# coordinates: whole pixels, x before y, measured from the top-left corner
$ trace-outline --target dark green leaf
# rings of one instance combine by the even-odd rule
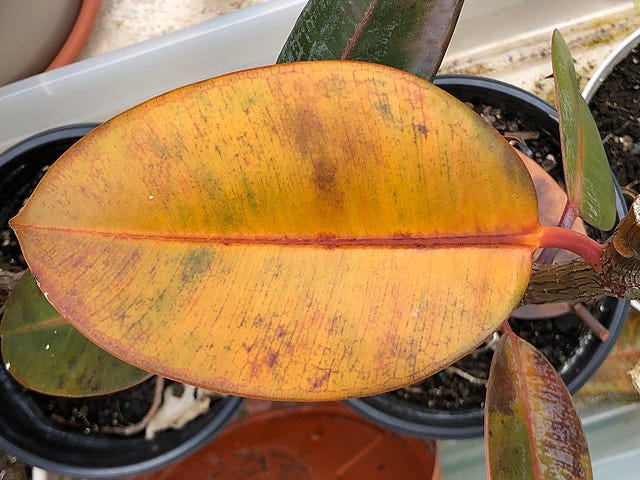
[[[599,133],[589,109],[579,90],[572,58],[566,43],[559,32],[555,29],[552,42],[552,54],[557,106],[560,120],[563,158],[566,184],[570,204],[585,221],[602,230],[610,230],[615,222],[615,198],[612,177]]]
[[[278,59],[278,63],[311,60],[346,59],[366,61],[391,66],[430,80],[435,76],[447,48],[464,0],[310,0],[304,9],[288,39]]]
[[[105,394],[120,390],[136,384],[149,377],[147,373],[117,359],[91,343],[66,321],[47,301],[39,289],[31,272],[25,272],[7,301],[0,329],[2,337],[2,355],[7,369],[19,382],[31,389],[51,395],[75,397]]]

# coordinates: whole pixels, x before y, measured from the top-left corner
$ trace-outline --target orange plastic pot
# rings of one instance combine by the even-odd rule
[[[96,19],[100,6],[100,0],[83,0],[75,23],[63,46],[56,56],[46,69],[51,70],[68,64],[72,62],[78,57],[87,41]]]
[[[71,63],[78,57],[87,41],[100,9],[100,0],[61,0],[51,1],[22,0],[10,2],[0,2],[0,42],[4,46],[0,51],[0,86],[49,70]]]
[[[339,404],[318,404],[283,408],[260,413],[229,424],[213,442],[188,458],[162,470],[134,478],[138,480],[166,480],[176,478],[183,480],[209,479],[226,480],[325,480],[333,479],[354,480],[386,479],[425,480],[440,478],[435,443],[403,436],[364,421]]]

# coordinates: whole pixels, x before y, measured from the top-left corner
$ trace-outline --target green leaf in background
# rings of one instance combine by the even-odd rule
[[[299,17],[278,59],[278,63],[311,60],[350,59],[382,64],[400,69],[429,80],[435,76],[447,48],[464,0],[310,0]]]
[[[552,42],[552,59],[555,82],[556,102],[559,116],[566,187],[569,199],[569,207],[575,209],[576,213],[590,224],[602,230],[610,230],[614,225],[616,216],[615,207],[615,198],[612,178],[599,132],[588,107],[579,90],[572,58],[567,45],[559,31],[554,30]]]
[[[149,377],[147,373],[117,359],[94,345],[79,333],[49,304],[39,289],[31,272],[25,272],[7,301],[0,326],[0,333],[2,337],[2,354],[5,366],[14,377],[26,387],[45,394],[70,397],[91,396],[111,393],[134,385]]]
[[[580,421],[574,408],[568,390],[555,370],[540,352],[512,332],[508,332],[502,336],[496,348],[491,367],[487,388],[485,423],[485,440],[488,473],[491,480],[536,479],[592,479],[592,471],[587,445]]]

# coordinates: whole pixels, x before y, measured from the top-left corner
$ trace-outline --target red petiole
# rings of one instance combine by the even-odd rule
[[[555,247],[565,249],[577,254],[583,258],[593,266],[597,271],[601,271],[601,257],[604,246],[587,236],[566,228],[545,226],[541,228],[540,245],[541,248],[548,247]]]

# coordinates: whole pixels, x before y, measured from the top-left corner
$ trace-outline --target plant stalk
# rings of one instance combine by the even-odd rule
[[[591,264],[597,270],[601,269],[602,254],[604,246],[587,236],[566,228],[556,227],[542,227],[542,235],[540,241],[540,247],[557,247],[565,249],[577,254]]]
[[[530,282],[520,304],[540,304],[545,303],[590,301],[605,296],[611,296],[628,299],[640,299],[640,196],[634,202],[631,209],[618,225],[613,234],[601,248],[600,269],[581,258],[573,261],[548,265],[534,264]],[[555,243],[555,230],[551,226],[551,231],[547,238],[554,246],[564,246]],[[575,252],[575,248],[570,249]]]
[[[558,224],[558,227],[562,228],[571,229],[573,226],[578,216],[577,210],[567,201],[564,209]],[[537,259],[537,263],[542,264],[552,264],[559,250],[558,248],[546,248],[541,253]]]

